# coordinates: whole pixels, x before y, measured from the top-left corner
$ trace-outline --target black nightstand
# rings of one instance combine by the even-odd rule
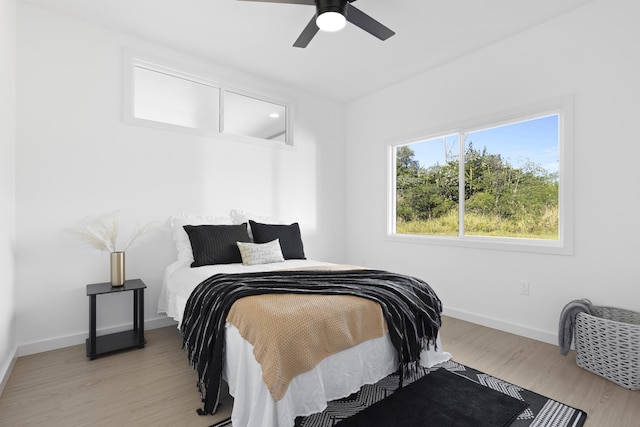
[[[86,293],[89,298],[89,339],[86,340],[86,355],[92,360],[98,356],[107,353],[130,348],[144,348],[146,342],[144,336],[144,290],[146,286],[141,279],[134,279],[130,280],[126,280],[124,285],[119,287],[112,287],[110,282],[105,283],[91,284],[86,286]],[[96,303],[97,295],[119,293],[133,291],[133,329],[108,335],[96,336]]]

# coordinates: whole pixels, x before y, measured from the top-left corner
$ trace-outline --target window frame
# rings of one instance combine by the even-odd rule
[[[443,245],[472,248],[567,255],[573,255],[573,95],[565,96],[531,105],[516,108],[467,121],[456,126],[445,126],[424,131],[390,142],[387,146],[387,240],[408,243],[435,245]],[[396,151],[399,147],[456,134],[460,135],[459,148],[460,159],[464,159],[465,144],[464,135],[471,132],[547,116],[553,114],[558,114],[558,174],[559,184],[558,207],[558,240],[488,236],[464,235],[464,197],[460,198],[458,209],[460,226],[457,236],[444,236],[409,234],[396,234]],[[460,162],[458,191],[464,193],[464,162]]]
[[[183,70],[189,67],[170,65],[170,61],[154,58],[125,49],[123,56],[123,122],[128,124],[203,136],[287,149],[292,149],[294,145],[293,128],[293,103],[258,93],[219,83],[215,80]],[[217,129],[213,131],[146,119],[135,116],[135,71],[136,67],[142,68],[211,87],[218,90],[218,104],[215,113],[217,121]],[[230,92],[283,107],[285,111],[285,141],[270,140],[246,135],[228,133],[224,131],[224,116],[225,112],[224,97],[225,92]]]
[[[212,137],[217,136],[219,132],[220,102],[218,102],[218,111],[215,111],[218,122],[217,131],[208,131],[204,129],[178,125],[165,122],[150,120],[135,116],[135,71],[136,67],[164,74],[173,77],[186,80],[214,88],[218,90],[218,100],[222,91],[221,86],[215,81],[193,74],[160,64],[160,61],[149,61],[133,55],[128,55],[125,59],[125,76],[123,121],[128,124],[136,125],[197,135]]]

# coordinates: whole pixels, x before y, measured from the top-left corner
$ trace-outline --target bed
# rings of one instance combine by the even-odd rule
[[[253,345],[243,338],[236,326],[228,322],[224,326],[225,349],[223,371],[223,376],[228,384],[229,392],[234,398],[232,421],[234,426],[269,427],[292,427],[297,416],[303,416],[322,411],[328,401],[347,396],[356,391],[363,385],[376,382],[395,371],[398,366],[398,357],[388,333],[326,357],[312,369],[298,375],[291,380],[282,397],[276,401],[265,383],[261,366],[256,360]],[[202,221],[187,217],[172,220],[179,259],[167,267],[158,304],[158,311],[166,314],[176,320],[181,329],[187,303],[192,293],[200,283],[215,275],[229,275],[305,269],[309,270],[332,268],[335,264],[301,258],[276,259],[269,262],[243,263],[234,262],[212,263],[191,267],[198,264],[195,247],[189,247],[190,240],[185,244],[185,233],[180,233],[182,226],[192,224],[202,225]],[[450,354],[442,351],[438,337],[436,346],[420,353],[420,365],[431,366],[449,360]],[[219,217],[208,222],[223,225]],[[256,237],[250,234],[248,242],[253,243]],[[286,235],[283,252],[287,251]]]

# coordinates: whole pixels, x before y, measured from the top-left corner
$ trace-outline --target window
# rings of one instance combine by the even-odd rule
[[[209,79],[140,59],[131,54],[126,54],[124,120],[128,123],[196,134],[265,144],[267,141],[278,146],[293,146],[291,108],[288,103],[238,89],[227,88]]]
[[[222,131],[227,134],[253,137],[273,141],[287,143],[291,133],[287,131],[287,109],[286,105],[278,103],[278,101],[268,100],[264,98],[258,98],[254,95],[241,93],[225,90],[223,96],[224,114]]]
[[[483,247],[562,253],[571,253],[570,229],[567,225],[570,206],[570,165],[567,155],[570,144],[567,128],[568,102],[563,102],[561,106],[540,111],[463,127],[455,131],[429,136],[392,146],[390,152],[392,157],[390,235],[399,238],[419,238],[424,241]]]
[[[215,133],[218,129],[218,114],[220,91],[213,83],[206,80],[174,71],[162,70],[149,64],[139,64],[134,64],[133,73],[134,84],[133,91],[133,117],[139,119],[179,126],[201,131],[206,134]]]

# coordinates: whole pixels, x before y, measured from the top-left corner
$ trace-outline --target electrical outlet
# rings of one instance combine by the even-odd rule
[[[523,295],[529,295],[530,291],[530,289],[529,282],[523,280],[519,282],[520,284],[520,294]]]

